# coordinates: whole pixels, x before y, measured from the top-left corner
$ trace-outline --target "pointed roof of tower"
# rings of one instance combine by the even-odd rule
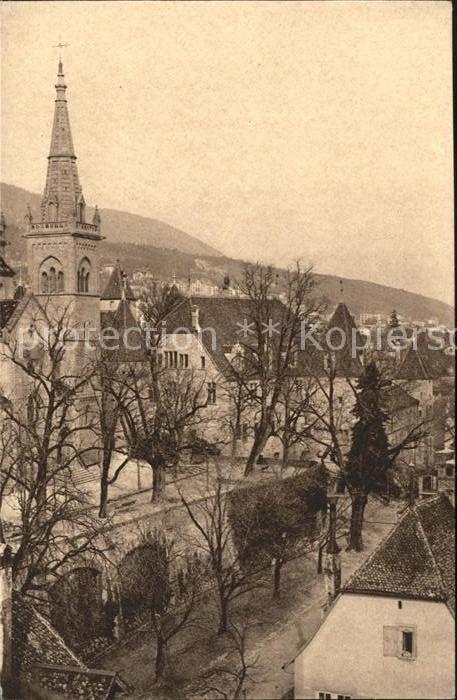
[[[348,308],[344,302],[339,302],[333,314],[327,324],[327,334],[326,338],[329,345],[329,350],[335,350],[337,372],[354,376],[358,376],[362,369],[361,362],[359,356],[361,350],[364,346],[363,338]]]
[[[53,220],[66,221],[72,218],[76,212],[76,205],[82,194],[76,163],[76,157],[73,144],[66,95],[66,87],[63,70],[62,61],[59,60],[57,81],[55,85],[56,91],[55,106],[46,182],[42,202],[42,221],[49,221]]]
[[[429,336],[426,330],[416,334],[415,341],[413,341],[408,349],[395,377],[398,380],[431,380],[447,375],[449,364],[445,355],[439,343],[439,339]]]
[[[118,260],[113,270],[103,293],[100,299],[107,301],[121,300],[124,296],[127,301],[134,301],[135,297],[129,283],[128,278],[121,268]]]

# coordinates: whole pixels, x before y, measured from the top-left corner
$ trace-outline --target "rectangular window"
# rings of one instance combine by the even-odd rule
[[[178,368],[178,352],[176,351],[167,351],[164,353],[165,357],[165,367],[168,368],[172,368],[174,369]]]
[[[188,354],[180,354],[179,357],[179,367],[182,368],[188,368],[189,366],[189,358]]]
[[[413,632],[409,630],[402,630],[402,653],[412,655],[413,651]]]
[[[400,659],[412,659],[416,658],[416,632],[415,627],[411,626],[404,627],[402,626],[383,626],[383,656],[396,657]]]
[[[205,356],[201,356],[201,369],[205,369],[206,364],[206,360]]]

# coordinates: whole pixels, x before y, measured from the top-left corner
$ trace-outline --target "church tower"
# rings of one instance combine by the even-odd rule
[[[70,125],[62,61],[59,60],[53,125],[45,186],[41,206],[41,221],[34,221],[29,208],[26,214],[28,267],[32,291],[39,299],[51,298],[57,308],[67,309],[74,327],[87,325],[98,333],[100,320],[99,259],[99,245],[102,238],[100,231],[100,217],[97,207],[91,223],[86,222],[85,213],[86,206],[79,178]]]

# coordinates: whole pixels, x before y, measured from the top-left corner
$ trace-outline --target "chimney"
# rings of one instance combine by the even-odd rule
[[[0,542],[0,688],[7,686],[11,678],[12,670],[12,563],[12,551],[10,546]]]
[[[200,332],[201,328],[200,329],[199,316],[199,307],[195,305],[191,305],[191,322],[192,330],[196,332]]]

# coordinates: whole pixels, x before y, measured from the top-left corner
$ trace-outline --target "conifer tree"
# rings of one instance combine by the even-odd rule
[[[372,493],[382,493],[386,491],[389,468],[391,464],[391,459],[388,440],[384,425],[388,415],[382,409],[382,391],[386,384],[374,363],[369,363],[358,381],[356,403],[352,412],[356,419],[352,429],[352,441],[345,468],[345,481],[352,500],[352,507],[350,531],[348,549],[359,551],[363,549],[362,533],[364,513],[368,497]]]
[[[394,309],[391,313],[389,321],[389,327],[391,328],[395,328],[399,327],[400,323],[397,314],[396,310]]]

